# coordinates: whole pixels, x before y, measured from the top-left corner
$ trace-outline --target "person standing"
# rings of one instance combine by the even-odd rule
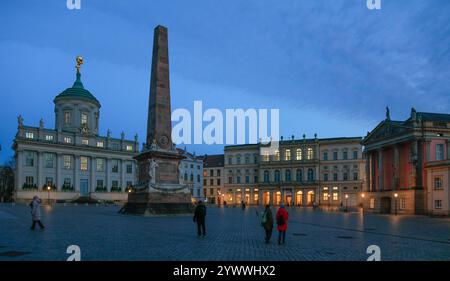
[[[288,213],[285,208],[285,205],[283,204],[282,203],[276,214],[277,229],[279,233],[278,242],[279,246],[282,242],[284,245],[285,241],[285,238],[286,234],[288,217]]]
[[[204,238],[206,234],[205,227],[205,221],[206,211],[206,207],[200,199],[195,209],[193,220],[193,221],[197,223],[198,235],[199,236],[203,235]]]
[[[34,196],[32,201],[29,205],[31,209],[32,221],[31,231],[35,229],[36,222],[40,227],[42,230],[44,227],[41,221],[41,209],[40,211],[41,200],[38,196]]]
[[[265,207],[265,209],[262,215],[261,221],[261,225],[262,225],[265,231],[265,242],[268,243],[269,243],[272,235],[273,227],[273,217],[272,212],[269,205],[267,204]]]

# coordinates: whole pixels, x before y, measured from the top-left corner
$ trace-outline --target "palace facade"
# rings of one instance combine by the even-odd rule
[[[379,123],[363,140],[364,150],[367,160],[366,170],[367,184],[365,208],[374,212],[412,214],[449,215],[449,205],[450,199],[449,186],[450,164],[450,115],[433,113],[418,112],[412,107],[410,117],[404,121],[397,121],[391,120],[389,110],[387,108],[385,120]]]
[[[203,193],[205,197],[207,202],[213,204],[222,204],[224,200],[223,188],[224,186],[224,157],[223,153],[218,155],[208,155],[202,156],[203,164]]]
[[[278,205],[282,203],[299,206],[310,206],[314,204],[332,207],[355,207],[362,203],[358,195],[363,189],[365,182],[364,160],[362,156],[361,137],[350,138],[306,139],[297,140],[293,137],[289,140],[280,140],[278,148],[273,155],[265,154],[264,149],[265,145],[259,144],[238,145],[225,147],[225,182],[223,190],[223,197],[227,204],[238,204],[244,202],[251,205],[260,204],[267,204]]]
[[[16,201],[29,200],[35,195],[39,195],[43,199],[72,201],[81,198],[87,199],[121,201],[126,200],[127,196],[126,192],[135,182],[136,164],[133,158],[139,151],[137,134],[133,140],[126,140],[123,131],[120,138],[112,138],[109,129],[106,137],[99,135],[100,110],[101,104],[82,84],[78,65],[76,80],[72,86],[56,96],[54,100],[55,122],[55,128],[45,128],[42,118],[38,127],[24,125],[22,116],[18,116],[18,127],[13,146],[15,153],[16,168],[15,175],[15,197]]]

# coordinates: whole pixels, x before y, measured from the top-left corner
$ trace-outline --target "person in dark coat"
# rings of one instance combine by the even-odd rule
[[[272,235],[273,227],[273,217],[272,212],[269,205],[266,205],[265,208],[264,212],[263,212],[261,220],[261,224],[263,227],[265,231],[265,242],[268,244]]]
[[[285,208],[284,204],[281,204],[281,205],[276,214],[277,229],[279,233],[278,242],[278,244],[285,243],[285,239],[287,227],[288,217],[288,213]]]
[[[41,221],[41,209],[40,211],[41,200],[38,196],[34,196],[32,201],[29,205],[31,209],[32,221],[31,231],[35,229],[36,222],[40,227],[42,230],[44,227]]]
[[[199,236],[203,235],[204,238],[206,234],[205,227],[205,221],[206,211],[206,207],[202,202],[200,199],[195,209],[193,220],[193,221],[197,223],[198,235]]]

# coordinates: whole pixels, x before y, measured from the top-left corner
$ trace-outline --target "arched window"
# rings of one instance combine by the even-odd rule
[[[264,171],[264,182],[267,183],[270,181],[269,175],[269,171],[265,170],[267,171]]]
[[[302,160],[302,150],[301,148],[297,148],[296,151],[296,160]]]
[[[193,182],[194,181],[194,177],[192,173],[190,175],[190,181]]]
[[[200,175],[197,175],[197,182],[200,182],[201,178]]]
[[[275,182],[280,182],[280,171],[279,170],[275,170]]]
[[[184,180],[187,181],[188,177],[187,173],[185,171],[184,176]]]
[[[314,181],[314,173],[313,169],[309,168],[311,169],[308,169],[308,181]]]
[[[302,182],[303,180],[303,171],[301,169],[297,169],[296,174],[296,181],[298,182]]]
[[[286,182],[290,182],[291,180],[291,172],[290,170],[286,170],[285,173],[285,180]]]

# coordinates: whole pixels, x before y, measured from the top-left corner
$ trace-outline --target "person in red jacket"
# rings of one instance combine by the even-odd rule
[[[278,244],[285,243],[285,239],[287,227],[288,217],[288,213],[285,208],[284,204],[281,204],[281,205],[276,214],[277,229],[279,233]]]

